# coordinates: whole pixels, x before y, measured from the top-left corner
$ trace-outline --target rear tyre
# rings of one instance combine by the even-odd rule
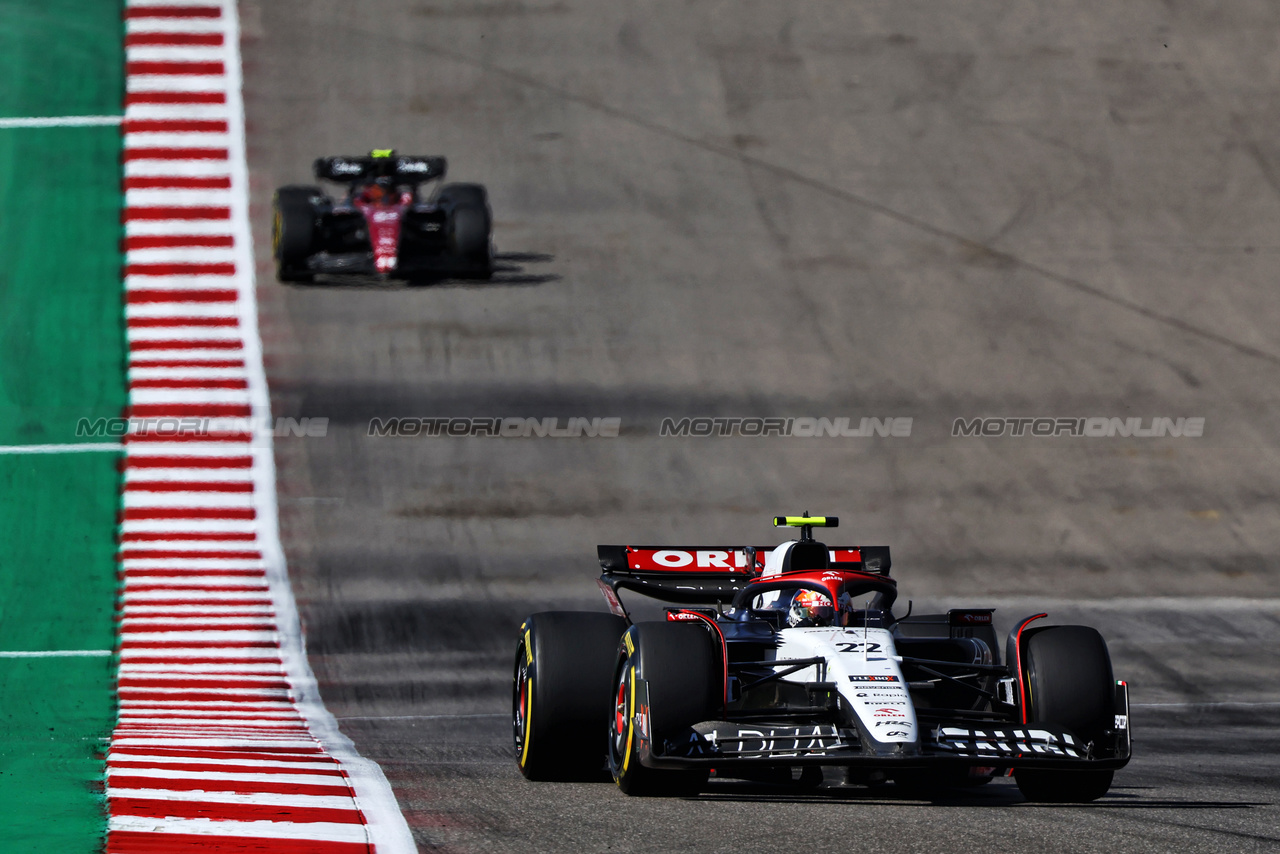
[[[632,643],[621,646],[613,690],[614,709],[609,718],[608,757],[610,771],[617,785],[628,795],[693,796],[706,786],[710,769],[674,770],[645,768],[639,760],[637,726],[647,726],[654,747],[660,747],[666,739],[677,741],[687,738],[693,724],[712,718],[723,701],[722,660],[707,630],[699,625],[671,622],[645,622],[634,625],[627,635]],[[647,685],[648,708],[637,708],[636,690],[639,679]],[[647,721],[638,720],[638,715],[646,716]]]
[[[895,772],[892,776],[897,792],[907,797],[928,799],[945,796],[974,785],[970,778],[970,773],[967,767],[960,766],[937,769],[905,769]]]
[[[435,199],[436,204],[447,210],[460,207],[488,209],[487,190],[483,185],[464,183],[450,183],[442,186],[436,194]]]
[[[447,184],[440,189],[435,201],[447,212],[446,235],[448,252],[458,266],[459,274],[464,278],[486,280],[492,277],[492,261],[491,214],[485,188],[477,184]]]
[[[523,775],[530,780],[604,780],[605,755],[604,748],[610,709],[610,692],[618,642],[627,626],[625,619],[611,614],[587,612],[544,612],[529,616],[523,624],[517,647],[513,679],[512,724],[517,763]]]
[[[310,282],[314,277],[305,264],[312,253],[315,236],[315,219],[311,199],[323,194],[319,187],[290,186],[279,188],[273,200],[273,252],[276,263],[277,279],[282,282]]]
[[[1105,640],[1095,629],[1083,626],[1055,626],[1032,630],[1025,642],[1025,670],[1028,693],[1026,699],[1029,723],[1048,723],[1068,729],[1082,742],[1097,745],[1114,725],[1115,695],[1113,672]],[[1015,772],[1016,784],[1028,800],[1057,803],[1086,803],[1102,797],[1110,788],[1114,771],[1098,769],[1020,769]]]

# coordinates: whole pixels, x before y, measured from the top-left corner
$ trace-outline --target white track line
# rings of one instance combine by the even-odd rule
[[[0,129],[46,128],[65,127],[87,127],[120,125],[123,116],[63,116],[61,117],[32,117],[0,118]]]
[[[50,658],[73,657],[107,657],[113,654],[113,650],[50,650],[46,651],[0,651],[0,658]]]
[[[124,450],[124,445],[117,443],[69,443],[62,444],[16,445],[0,446],[0,454],[45,454],[68,453],[104,452],[119,452]]]

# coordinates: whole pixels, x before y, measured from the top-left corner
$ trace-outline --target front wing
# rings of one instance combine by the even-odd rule
[[[664,738],[657,744],[649,726],[647,684],[637,679],[636,721],[637,755],[644,767],[673,769],[703,766],[721,769],[763,766],[829,765],[886,768],[924,768],[962,765],[998,768],[1078,768],[1117,769],[1127,764],[1131,755],[1127,686],[1118,686],[1114,742],[1099,750],[1083,743],[1072,733],[1061,727],[1043,723],[1017,724],[998,722],[935,724],[922,730],[922,739],[916,744],[870,744],[857,730],[828,723],[794,723],[770,724],[709,721],[698,723],[680,739]]]

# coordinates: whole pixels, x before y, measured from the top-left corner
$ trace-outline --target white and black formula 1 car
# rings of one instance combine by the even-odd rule
[[[689,794],[701,790],[713,769],[717,777],[802,784],[823,782],[823,766],[843,767],[845,782],[871,784],[890,781],[915,791],[978,784],[1011,772],[1026,799],[1048,802],[1087,802],[1103,796],[1130,756],[1127,685],[1114,679],[1106,642],[1093,627],[1036,624],[1045,613],[1016,620],[1001,653],[990,609],[966,608],[939,614],[894,616],[897,592],[887,547],[828,546],[812,539],[812,527],[835,527],[835,517],[777,517],[775,524],[801,528],[801,537],[775,547],[599,546],[600,585],[612,613],[552,611],[530,615],[521,626],[515,658],[512,715],[516,759],[528,779],[587,779],[607,768],[626,794]],[[671,603],[664,621],[632,622],[617,595],[625,589]]]
[[[443,181],[447,167],[445,157],[397,155],[392,149],[373,150],[368,156],[338,156],[316,159],[313,169],[317,178],[346,185],[341,198],[334,199],[317,186],[287,186],[279,188],[274,195],[273,247],[278,279],[283,282],[312,281],[317,274],[407,278],[441,276],[488,279],[492,273],[491,215],[485,188],[480,184],[437,183],[435,192],[423,198],[422,184]]]

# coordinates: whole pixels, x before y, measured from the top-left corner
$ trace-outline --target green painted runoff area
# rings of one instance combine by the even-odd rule
[[[7,260],[0,268],[0,445],[116,441],[108,436],[75,435],[78,422],[119,417],[126,402],[123,383],[125,357],[120,280],[120,133],[117,127],[0,128],[0,257]]]
[[[116,590],[113,543],[118,485],[114,454],[0,455],[0,650],[110,650],[114,643],[113,609]],[[108,657],[55,657],[47,658],[0,658],[0,823],[5,827],[5,852],[99,852],[105,827],[102,751],[115,719],[114,685],[115,661]]]
[[[124,67],[123,58],[123,8],[118,0],[0,0],[0,117],[28,117],[118,115],[121,111]],[[52,164],[44,163],[40,171],[43,175]]]
[[[76,436],[78,420],[119,416],[126,401],[120,270],[120,129],[110,127],[0,128],[0,297],[0,446],[110,441]],[[115,641],[114,611],[117,588],[115,550],[119,481],[115,452],[0,455],[0,652],[111,649]],[[102,751],[115,719],[115,661],[106,656],[20,658],[0,656],[0,821],[5,833],[4,852],[98,854],[105,831]],[[122,7],[114,0],[0,0],[0,118],[119,114],[123,84]]]

